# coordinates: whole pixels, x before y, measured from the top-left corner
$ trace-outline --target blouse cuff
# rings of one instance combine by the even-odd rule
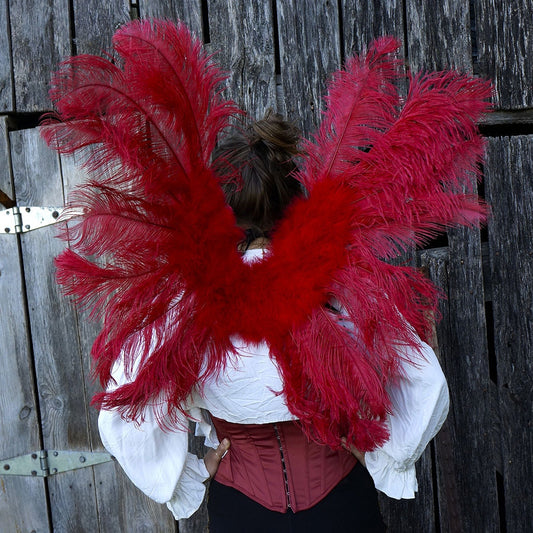
[[[376,489],[395,499],[413,499],[418,489],[418,485],[416,477],[416,472],[414,464],[398,469],[390,458],[383,452],[379,450],[365,453],[365,461],[367,469],[373,479]]]
[[[199,508],[204,498],[206,490],[205,481],[210,477],[205,465],[204,461],[192,454],[188,453],[183,470],[171,498],[167,503],[167,506],[174,516],[176,520],[188,518]]]

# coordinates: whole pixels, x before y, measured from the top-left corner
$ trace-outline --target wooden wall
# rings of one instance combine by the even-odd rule
[[[67,192],[82,177],[70,161],[61,160],[43,147],[35,128],[39,114],[49,108],[46,83],[59,60],[72,53],[98,53],[108,48],[114,28],[131,18],[153,16],[185,20],[231,74],[226,92],[255,118],[271,106],[297,122],[307,135],[318,125],[326,78],[351,52],[360,50],[373,37],[389,33],[403,40],[403,52],[413,70],[456,67],[494,80],[496,111],[480,126],[489,139],[482,191],[492,206],[493,215],[484,231],[456,230],[416,256],[446,294],[438,330],[440,357],[449,382],[452,404],[447,423],[418,463],[420,493],[414,501],[380,500],[390,532],[531,532],[533,525],[533,439],[532,434],[533,316],[533,0],[442,0],[434,3],[414,0],[121,0],[0,0],[0,201],[5,208],[17,205],[62,205]],[[102,450],[96,426],[96,412],[87,405],[94,388],[88,379],[88,351],[96,330],[73,310],[54,285],[52,260],[61,248],[53,226],[18,236],[0,234],[0,460],[42,449]],[[205,511],[176,525],[165,507],[150,502],[127,481],[113,462],[44,478],[0,476],[0,531],[71,532],[206,531]]]

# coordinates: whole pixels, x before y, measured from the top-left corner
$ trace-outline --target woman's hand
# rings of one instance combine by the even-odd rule
[[[218,469],[220,462],[227,452],[230,447],[230,441],[225,437],[216,449],[210,449],[206,454],[204,458],[204,462],[207,469],[210,475],[210,479],[214,477]]]
[[[355,456],[358,461],[366,468],[366,465],[364,453],[361,452],[352,445],[351,444],[349,448],[346,443],[346,438],[342,438],[341,440],[344,448]]]

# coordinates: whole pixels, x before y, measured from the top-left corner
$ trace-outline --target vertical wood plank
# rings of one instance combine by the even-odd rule
[[[6,459],[40,450],[42,446],[39,433],[39,418],[34,379],[31,348],[28,335],[28,326],[25,308],[25,294],[19,243],[19,238],[13,234],[0,234],[0,369],[0,437],[0,459]],[[0,471],[0,503],[1,529],[8,531],[49,531],[48,514],[44,479],[34,477],[3,476]],[[7,119],[3,116],[0,120],[0,170],[6,173],[5,180],[6,184],[11,181],[7,127]]]
[[[392,35],[403,41],[404,34],[403,19],[403,1],[379,1],[359,0],[355,2],[343,1],[341,14],[345,56],[363,51],[373,39],[386,35]],[[428,447],[416,465],[419,490],[414,500],[394,500],[381,493],[377,493],[382,514],[390,532],[418,531],[423,532],[435,531],[433,483],[432,481],[433,469],[431,449]],[[406,255],[396,262],[404,264],[412,263],[413,258]]]
[[[457,229],[448,233],[449,255],[447,264],[446,289],[448,300],[440,329],[439,343],[452,403],[449,419],[445,429],[436,439],[435,446],[438,467],[440,526],[444,531],[495,531],[498,523],[497,495],[495,481],[494,448],[491,429],[495,416],[491,408],[491,387],[483,286],[481,245],[479,231]],[[447,0],[434,4],[406,1],[406,32],[408,40],[408,58],[412,70],[439,70],[445,68],[455,68],[465,71],[472,71],[472,58],[469,3],[455,0]],[[475,509],[468,503],[473,496],[479,501]]]
[[[227,95],[254,118],[261,118],[267,108],[276,106],[276,90],[273,19],[271,2],[249,2],[245,0],[207,0],[211,49],[217,52],[216,59],[229,74]]]
[[[111,38],[117,28],[130,19],[130,2],[127,0],[116,0],[112,2],[102,2],[99,0],[73,0],[73,11],[75,42],[75,52],[79,54],[85,53],[89,54],[102,55],[102,52],[109,52],[111,49]]]
[[[0,112],[8,112],[14,110],[12,78],[12,68],[10,44],[10,32],[8,10],[8,0],[0,0]]]
[[[2,194],[2,201],[11,204],[14,202],[14,191],[12,177],[8,137],[8,117],[4,116],[0,116],[0,191]]]
[[[175,521],[167,508],[151,500],[133,485],[122,471],[118,463],[114,462],[93,466],[99,525],[102,533],[110,531],[140,533],[146,531],[174,531]],[[81,368],[83,376],[84,395],[88,404],[95,393],[100,390],[99,384],[90,380],[91,359],[90,354],[92,344],[100,328],[99,324],[89,320],[85,314],[72,309],[77,323],[81,355]],[[66,198],[75,186],[87,180],[86,174],[79,166],[75,157],[61,157],[61,172]],[[95,408],[88,406],[88,434],[91,450],[104,451],[99,435],[97,423],[98,413]]]
[[[501,520],[510,532],[525,532],[530,530],[533,523],[533,507],[530,502],[533,491],[533,415],[533,266],[533,183],[531,179],[533,172],[533,136],[520,136],[511,138],[490,138],[486,169],[486,185],[487,197],[492,206],[493,214],[489,224],[489,243],[493,292],[494,342],[497,359],[496,371],[501,423],[501,434],[502,455],[500,495],[503,505]]]
[[[470,15],[468,2],[456,0],[444,0],[437,2],[422,2],[415,0],[406,0],[406,17],[407,53],[410,66],[413,71],[423,70],[440,70],[446,68],[456,68],[467,71],[471,70],[471,64]]]
[[[54,277],[53,259],[63,248],[62,242],[55,238],[57,228],[50,226],[21,235],[21,243],[27,291],[31,334],[34,355],[43,433],[43,447],[48,450],[90,450],[87,425],[87,399],[84,393],[83,375],[76,319],[68,302],[60,296]],[[18,203],[24,205],[63,205],[63,195],[58,157],[46,147],[35,129],[10,133],[15,186]],[[98,532],[98,526],[93,473],[91,467],[51,476],[48,481],[53,527],[56,531]]]
[[[56,67],[58,62],[70,53],[68,4],[68,0],[46,0],[39,2],[30,2],[23,0],[9,0],[9,9],[11,28],[12,55],[15,91],[15,106],[17,112],[27,112],[44,110],[50,107],[48,96],[48,81],[51,73]]]
[[[450,387],[451,404],[448,418],[434,441],[437,464],[439,507],[435,510],[439,513],[438,530],[451,532],[474,531],[499,531],[495,483],[495,464],[499,462],[498,452],[494,445],[499,420],[497,416],[494,387],[488,378],[485,360],[486,341],[478,336],[485,328],[484,322],[479,326],[482,304],[471,299],[482,292],[477,282],[470,280],[472,272],[458,253],[456,240],[468,248],[470,240],[458,235],[451,235],[451,247],[424,251],[420,254],[421,262],[427,269],[430,277],[444,292],[448,298],[440,302],[441,321],[437,325],[440,359]],[[461,288],[457,281],[457,263],[466,280]],[[488,506],[484,501],[488,501],[494,506],[486,516],[482,516]],[[476,254],[469,252],[468,264],[476,260]],[[475,342],[482,342],[480,347],[475,346]]]
[[[442,506],[443,497],[447,503],[444,510],[449,515],[445,520],[453,524],[461,525],[460,503],[456,483],[460,471],[453,459],[453,447],[457,445],[454,441],[454,409],[455,395],[448,379],[448,384],[450,391],[450,410],[447,418],[433,443],[433,448],[438,455],[434,469],[433,475],[438,476],[439,482],[437,487],[434,486],[434,496],[438,501],[434,507],[435,515],[439,512]],[[440,288],[445,296],[449,294],[449,249],[446,247],[433,250],[424,250],[420,253],[419,260],[421,266],[427,271],[429,279]],[[450,352],[450,313],[449,300],[443,298],[439,304],[439,315],[440,319],[436,324],[436,331],[438,342],[439,360],[445,375],[448,377],[448,370],[450,363],[446,354]],[[435,517],[432,530],[449,531],[440,527],[442,522]],[[457,531],[453,527],[450,531]]]
[[[203,29],[202,12],[201,0],[139,0],[138,4],[140,17],[144,18],[149,17],[175,20],[179,19],[186,23],[190,30],[194,33],[201,39],[205,40]]]
[[[421,255],[421,263],[428,268],[430,277],[444,292],[447,298],[440,303],[441,320],[437,326],[442,366],[448,380],[451,402],[448,418],[435,440],[437,465],[440,530],[453,532],[472,531],[498,531],[498,515],[495,476],[496,452],[494,448],[493,427],[498,421],[493,402],[494,388],[489,378],[486,335],[479,244],[476,232],[457,230],[449,234],[450,245],[447,249],[423,251]],[[475,499],[476,507],[470,504]]]
[[[481,0],[471,3],[475,8],[476,31],[479,57],[479,70],[481,75],[494,80],[497,106],[503,109],[515,109],[533,107],[533,99],[533,28],[532,18],[533,6],[532,0]]]
[[[408,0],[405,4],[405,20],[404,51],[410,67],[413,71],[462,66],[468,68],[470,64],[469,33],[465,39],[464,29],[468,27],[468,4],[448,0],[435,4],[421,3]],[[405,530],[410,520],[419,521],[416,530],[433,531],[440,529],[438,501],[439,492],[435,481],[436,471],[435,459],[432,460],[428,448],[426,452],[426,460],[420,462],[417,474],[421,482],[419,494],[416,501],[407,505],[404,511],[409,512],[407,522],[399,509],[390,524],[400,524],[398,531]],[[429,268],[433,274],[440,273],[449,267],[449,255],[444,254],[421,256],[429,263],[421,265]],[[444,334],[448,335],[449,331],[440,326],[439,331],[439,347],[443,348],[441,357],[448,357],[448,340],[440,339]],[[441,438],[451,440],[453,432],[453,425],[449,420],[441,432]],[[433,280],[437,282],[445,282],[448,289],[449,277]],[[438,458],[438,442],[433,445]],[[442,366],[447,369],[444,361]],[[424,520],[420,521],[422,515]]]
[[[385,35],[392,35],[402,40],[404,35],[403,28],[403,2],[399,0],[342,0],[342,9],[341,16],[343,27],[345,56],[356,53],[364,49],[372,40]]]
[[[499,521],[496,485],[494,447],[491,428],[498,415],[492,411],[491,394],[492,390],[490,376],[483,288],[481,256],[481,245],[478,231],[458,229],[449,233],[449,248],[450,252],[448,296],[449,302],[448,334],[449,344],[444,355],[453,405],[453,414],[451,430],[453,446],[453,459],[455,466],[457,495],[444,495],[440,502],[443,527],[451,531],[498,531]],[[446,456],[442,457],[440,452],[449,453],[447,442],[441,442],[437,437],[437,457],[440,468],[440,482],[448,486],[452,483],[443,479],[446,474]],[[460,517],[452,522],[450,518],[454,514],[447,511],[454,496],[458,499]],[[477,501],[475,509],[467,502],[473,498]]]
[[[279,38],[281,80],[285,105],[285,114],[300,126],[305,136],[316,129],[320,121],[320,112],[323,106],[327,77],[341,65],[340,48],[339,15],[337,3],[326,0],[302,3],[295,0],[276,0]]]

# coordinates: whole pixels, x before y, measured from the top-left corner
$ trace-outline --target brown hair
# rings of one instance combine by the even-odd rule
[[[296,196],[302,195],[303,191],[300,183],[293,175],[297,168],[293,158],[299,154],[297,146],[300,138],[299,129],[269,109],[263,119],[256,121],[243,131],[235,133],[223,140],[214,152],[214,168],[221,181],[228,205],[233,209],[238,225],[247,230],[249,241],[260,236],[268,236],[272,230],[282,217],[287,207]]]

